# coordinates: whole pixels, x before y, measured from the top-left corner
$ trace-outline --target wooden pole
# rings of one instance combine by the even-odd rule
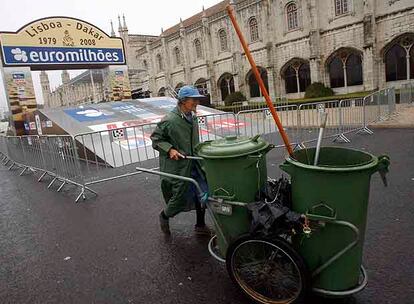
[[[283,127],[273,104],[266,88],[253,58],[247,44],[242,32],[238,24],[234,14],[234,11],[231,5],[227,5],[226,9],[235,30],[238,36],[247,58],[252,68],[253,73],[264,97],[271,113],[280,133],[289,155],[293,155],[293,150],[291,146],[287,135]]]

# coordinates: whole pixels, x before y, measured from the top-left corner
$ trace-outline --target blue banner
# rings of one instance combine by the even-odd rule
[[[50,65],[97,64],[107,65],[120,64],[124,64],[125,60],[122,49],[114,48],[97,48],[49,47],[31,47],[9,46],[2,46],[5,65]]]

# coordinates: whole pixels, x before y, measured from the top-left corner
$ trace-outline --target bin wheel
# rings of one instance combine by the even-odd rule
[[[272,304],[299,303],[304,299],[310,288],[310,276],[303,258],[293,249],[289,243],[280,238],[269,239],[249,236],[242,236],[231,244],[227,250],[226,259],[226,264],[227,270],[232,280],[241,290],[246,295],[257,303]]]

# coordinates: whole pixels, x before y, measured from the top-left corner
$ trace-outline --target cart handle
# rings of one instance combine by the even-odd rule
[[[196,188],[202,198],[205,202],[210,201],[219,202],[221,201],[208,197],[208,194],[205,194],[202,190],[198,182],[194,179],[164,172],[158,171],[151,169],[136,167],[137,172],[143,172],[155,175],[171,178],[189,182],[195,185]],[[217,220],[208,204],[206,204],[209,214],[212,219],[217,231],[216,231],[224,241],[226,246],[228,245],[227,239],[226,239],[224,234],[217,221]]]
[[[201,188],[199,184],[195,179],[191,178],[168,173],[159,171],[156,171],[152,169],[148,169],[139,167],[135,167],[138,172],[143,172],[151,174],[170,178],[177,179],[188,182],[193,183],[196,188],[200,196],[204,198],[204,193]]]

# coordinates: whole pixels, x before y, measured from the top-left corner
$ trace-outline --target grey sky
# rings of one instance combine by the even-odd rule
[[[59,1],[53,0],[41,0],[35,1],[31,0],[5,1],[0,1],[0,31],[16,31],[24,25],[36,19],[53,16],[65,16],[78,18],[91,23],[110,34],[110,19],[114,21],[115,32],[118,27],[117,15],[125,14],[129,33],[138,34],[146,34],[159,35],[162,27],[166,29],[178,23],[180,18],[187,18],[200,11],[203,5],[207,8],[219,2],[221,0],[176,0],[172,1],[164,0],[153,0],[149,1],[135,0],[63,0]],[[48,72],[52,89],[60,84],[60,71]],[[41,95],[38,72],[33,72],[37,100],[43,102]],[[4,88],[0,74],[0,107],[4,107],[6,103]],[[71,75],[77,74],[75,70]]]

